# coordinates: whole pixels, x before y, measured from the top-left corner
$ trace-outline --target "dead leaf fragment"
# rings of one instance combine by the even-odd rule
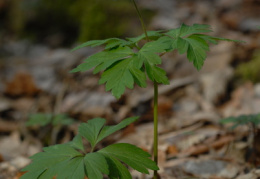
[[[8,95],[16,97],[25,95],[26,96],[33,96],[39,93],[40,91],[36,85],[34,81],[32,76],[30,74],[22,72],[19,73],[18,72],[10,82],[7,82],[5,91],[4,93]]]

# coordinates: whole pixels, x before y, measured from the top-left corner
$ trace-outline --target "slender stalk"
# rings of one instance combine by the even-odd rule
[[[157,165],[158,163],[158,86],[157,82],[154,82],[154,105],[153,109],[154,115],[154,144],[153,149],[154,157],[154,161],[155,161]],[[154,170],[154,174],[153,179],[157,179],[157,170]]]
[[[157,82],[154,82],[154,109],[153,107],[154,113],[154,137],[153,154],[155,163],[158,164],[158,86]],[[135,1],[136,0],[132,0],[134,4],[136,10],[144,32],[146,37],[146,40],[149,41],[149,39],[145,25],[143,21],[142,15],[141,14],[139,10]],[[158,177],[157,169],[156,171],[155,169],[153,179],[157,179]]]
[[[146,40],[149,41],[149,37],[148,37],[146,28],[141,14],[139,10],[135,1],[136,0],[132,0],[136,10],[139,17],[139,19],[141,23],[142,27],[146,37]]]

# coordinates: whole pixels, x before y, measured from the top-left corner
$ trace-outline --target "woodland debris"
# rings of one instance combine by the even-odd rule
[[[7,121],[0,119],[0,132],[11,132],[15,131],[19,128],[19,124],[18,124],[15,122]]]
[[[21,73],[17,73],[11,81],[6,84],[6,88],[4,93],[8,95],[16,97],[21,96],[33,96],[39,93],[40,91],[40,90],[36,85],[34,81],[32,76],[30,74],[23,72],[19,72]]]

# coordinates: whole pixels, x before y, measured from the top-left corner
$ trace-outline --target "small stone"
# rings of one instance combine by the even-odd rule
[[[211,160],[198,160],[185,162],[182,166],[183,166],[183,168],[186,172],[194,174],[198,176],[208,178],[214,176],[222,177],[227,178],[232,178],[236,176],[238,172],[239,169],[237,167],[233,166],[228,163],[224,161],[215,160],[209,159]]]

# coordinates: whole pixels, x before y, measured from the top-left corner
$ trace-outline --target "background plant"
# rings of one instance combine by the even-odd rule
[[[225,124],[232,124],[231,128],[229,129],[233,130],[236,128],[240,126],[247,126],[249,130],[249,134],[247,139],[248,145],[249,146],[247,152],[247,159],[245,160],[252,162],[255,167],[256,167],[258,162],[259,150],[259,145],[258,143],[259,139],[260,131],[258,128],[258,127],[260,123],[260,114],[258,113],[259,114],[240,115],[241,116],[234,117],[232,116],[221,120],[220,123]]]
[[[248,115],[242,115],[235,117],[230,117],[223,119],[220,121],[222,124],[226,124],[229,123],[233,124],[231,128],[233,130],[239,126],[244,125],[246,125],[250,127],[252,126],[252,128],[256,130],[256,128],[260,123],[260,114],[252,114]]]
[[[46,143],[50,145],[58,143],[57,142],[57,138],[58,134],[64,126],[67,126],[74,123],[75,121],[74,119],[70,117],[65,114],[61,114],[43,113],[34,113],[36,114],[32,114],[29,116],[29,120],[26,122],[26,126],[31,127],[29,126],[36,127],[45,127],[44,131],[46,135],[47,136],[43,136],[47,141]]]

